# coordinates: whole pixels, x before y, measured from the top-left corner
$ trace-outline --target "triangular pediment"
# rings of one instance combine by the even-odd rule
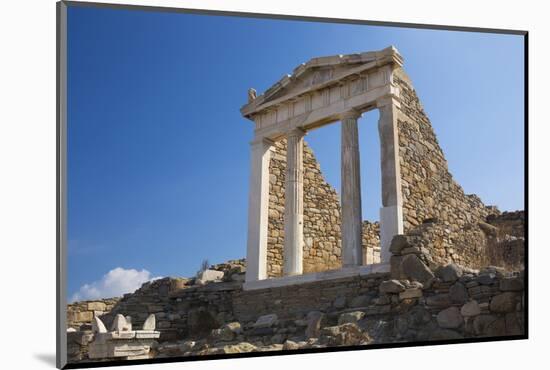
[[[338,55],[314,58],[305,63],[301,64],[294,69],[292,73],[285,76],[275,83],[262,94],[250,100],[241,110],[244,116],[249,117],[254,113],[271,104],[280,103],[288,99],[293,99],[300,95],[314,90],[321,89],[328,85],[336,83],[341,80],[353,75],[358,74],[370,68],[376,68],[389,63],[396,62],[402,65],[402,59],[397,50],[392,46],[380,51],[375,51],[344,55]]]

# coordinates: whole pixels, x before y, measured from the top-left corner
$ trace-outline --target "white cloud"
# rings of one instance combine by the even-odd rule
[[[98,299],[103,298],[118,297],[128,293],[133,292],[140,287],[143,283],[160,278],[161,277],[152,277],[150,272],[144,269],[140,271],[133,269],[126,269],[119,267],[113,269],[103,276],[100,280],[81,286],[78,292],[74,293],[70,300],[72,302],[77,301]]]

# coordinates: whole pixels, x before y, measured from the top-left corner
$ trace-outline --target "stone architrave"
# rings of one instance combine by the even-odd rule
[[[303,139],[305,132],[300,129],[296,129],[289,132],[287,136],[287,161],[285,187],[285,215],[284,222],[285,228],[284,251],[284,275],[293,275],[302,274],[303,266],[303,178]]]
[[[342,115],[341,120],[341,193],[342,215],[342,262],[344,267],[362,265],[362,224],[361,201],[360,168],[360,161],[358,137],[358,128],[357,121],[360,116],[360,112],[354,110],[350,110]]]

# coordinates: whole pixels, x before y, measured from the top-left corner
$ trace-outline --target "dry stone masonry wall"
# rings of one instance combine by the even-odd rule
[[[507,272],[503,269],[490,267],[479,270],[464,268],[454,264],[438,266],[433,270],[426,265],[422,252],[416,252],[406,237],[391,244],[402,247],[395,254],[408,260],[389,272],[252,291],[243,291],[242,286],[243,269],[234,265],[224,269],[223,277],[217,281],[199,284],[196,279],[167,278],[144,284],[139,290],[122,298],[111,312],[100,317],[107,326],[120,314],[131,317],[132,325],[140,327],[152,313],[156,318],[156,330],[161,332],[159,342],[151,346],[151,357],[190,356],[259,351],[288,350],[340,346],[506,336],[521,336],[525,331],[524,288],[524,272]],[[69,333],[74,347],[80,349],[73,361],[88,361],[86,351],[82,349],[89,331],[82,330],[77,333]]]
[[[427,232],[433,235],[425,238],[430,240],[433,250],[433,256],[436,261],[443,264],[453,262],[472,267],[480,267],[489,263],[485,249],[486,237],[478,223],[486,221],[487,216],[500,213],[495,207],[488,207],[475,195],[465,194],[463,190],[454,180],[448,169],[448,165],[433,129],[408,76],[400,67],[395,71],[394,80],[400,90],[398,122],[399,152],[403,202],[404,232],[422,233]],[[427,222],[431,226],[424,226]]]
[[[305,142],[303,157],[304,165],[304,236],[303,267],[304,273],[337,269],[341,267],[341,209],[338,194],[334,188],[326,182],[312,150]],[[282,276],[284,236],[285,170],[286,172],[286,139],[276,142],[272,150],[270,164],[270,186],[268,220],[267,272],[269,277]],[[366,221],[363,224],[363,252],[368,263],[380,262],[379,224]]]

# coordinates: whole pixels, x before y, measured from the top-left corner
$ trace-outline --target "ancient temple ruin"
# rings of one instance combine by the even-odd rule
[[[525,215],[523,211],[501,212],[495,207],[486,205],[475,195],[467,195],[453,179],[431,124],[403,67],[403,59],[394,47],[379,51],[310,59],[258,97],[254,90],[249,90],[249,102],[240,111],[255,124],[251,164],[247,258],[210,266],[193,277],[168,277],[143,284],[141,288],[120,298],[71,303],[67,308],[69,362],[101,361],[105,359],[183,357],[251,352],[303,350],[342,346],[497,337],[525,338],[524,256],[525,250]],[[381,147],[382,203],[379,222],[363,221],[361,213],[357,119],[364,112],[375,109],[380,111],[378,126]],[[337,191],[325,181],[314,155],[303,138],[309,131],[341,120],[342,202]],[[142,325],[143,331],[133,331],[127,315],[135,326]],[[108,333],[102,323],[112,328]]]
[[[246,289],[251,289],[325,279],[363,273],[389,271],[390,255],[389,249],[392,238],[428,220],[436,218],[456,231],[474,219],[480,219],[492,212],[477,197],[465,195],[461,188],[453,180],[432,128],[417,99],[409,79],[403,69],[403,59],[395,47],[389,47],[380,51],[315,58],[298,66],[291,74],[284,77],[258,97],[253,89],[249,93],[249,101],[241,110],[241,114],[255,123],[254,137],[251,144],[251,161]],[[340,121],[341,126],[341,211],[335,213],[339,218],[340,238],[332,238],[332,249],[337,250],[336,257],[322,269],[304,269],[305,221],[304,197],[313,189],[305,187],[304,138],[308,131]],[[380,137],[382,188],[378,245],[363,245],[364,226],[361,213],[361,190],[358,135],[358,119],[363,112],[379,109],[378,129]],[[278,216],[270,203],[275,187],[270,182],[273,169],[273,156],[278,157],[281,146],[285,148],[284,210]],[[283,234],[282,279],[273,257],[277,252],[270,241],[273,237],[271,217],[282,217],[284,226],[275,236]],[[311,244],[325,235],[321,232],[313,236]]]

